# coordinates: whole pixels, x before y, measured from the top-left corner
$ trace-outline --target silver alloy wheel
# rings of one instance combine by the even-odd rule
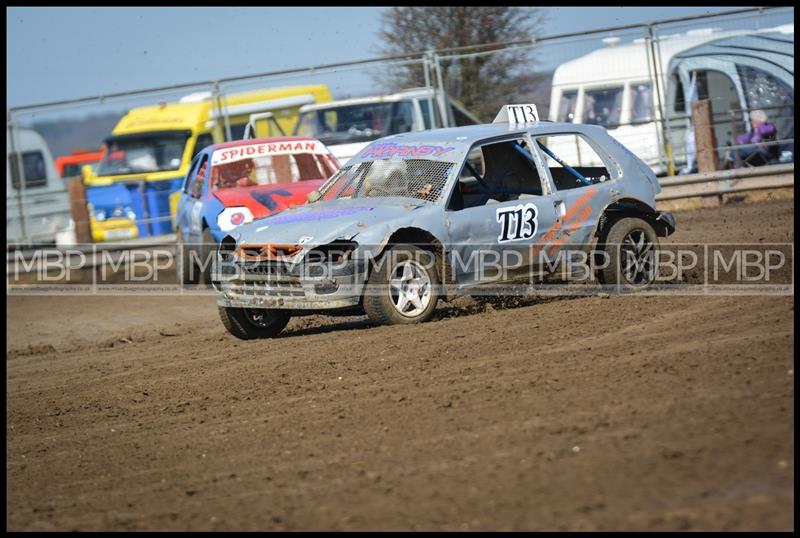
[[[415,317],[423,313],[429,305],[431,298],[431,279],[427,271],[415,261],[408,260],[397,264],[394,268],[389,282],[390,286],[389,292],[395,309],[402,315],[408,317]]]
[[[630,284],[638,286],[643,286],[652,282],[655,278],[656,262],[655,257],[656,253],[653,242],[649,240],[646,231],[640,228],[637,228],[628,233],[623,240],[620,251],[621,256],[621,260],[624,264],[622,270],[624,277]]]
[[[250,323],[257,327],[268,328],[275,322],[275,318],[270,312],[263,309],[253,309],[247,308],[245,311],[245,316]]]

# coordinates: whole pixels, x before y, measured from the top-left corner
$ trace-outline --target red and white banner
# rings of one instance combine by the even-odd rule
[[[269,143],[259,143],[248,145],[244,145],[216,150],[212,155],[211,165],[219,165],[246,159],[275,155],[286,155],[307,153],[325,155],[329,154],[327,148],[319,142],[314,140],[301,140],[297,141],[289,141]]]

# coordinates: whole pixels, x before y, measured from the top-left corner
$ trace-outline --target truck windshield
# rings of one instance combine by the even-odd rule
[[[308,111],[301,114],[295,135],[314,137],[327,145],[336,145],[349,143],[368,142],[385,136],[411,131],[413,124],[412,101],[406,100],[392,103],[355,104]]]
[[[183,153],[190,133],[181,131],[180,132],[150,133],[112,137],[106,140],[107,150],[98,166],[97,174],[101,176],[106,175],[143,173],[176,170],[180,169]]]

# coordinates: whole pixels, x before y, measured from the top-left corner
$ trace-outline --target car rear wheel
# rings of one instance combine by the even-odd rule
[[[219,307],[219,314],[224,327],[234,336],[243,340],[270,338],[277,336],[286,326],[290,319],[289,315],[279,310],[226,307]]]
[[[602,284],[619,286],[628,291],[636,291],[645,289],[655,281],[658,269],[657,260],[659,245],[656,232],[649,223],[639,218],[630,217],[617,220],[612,223],[602,243],[598,245],[608,256],[606,266],[598,271],[598,278]]]
[[[381,264],[370,277],[364,299],[364,309],[371,320],[378,324],[409,324],[427,321],[433,316],[440,294],[439,285],[440,283],[434,254],[413,245],[399,244],[388,250],[381,259]]]

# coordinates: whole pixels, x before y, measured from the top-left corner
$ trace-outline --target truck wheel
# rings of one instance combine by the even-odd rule
[[[431,319],[440,295],[436,256],[431,252],[409,244],[398,244],[387,251],[381,259],[380,267],[370,276],[364,298],[364,309],[372,322],[379,324],[407,324],[423,322]]]
[[[223,324],[230,334],[242,340],[269,338],[277,336],[288,324],[290,316],[282,311],[266,309],[258,309],[227,307],[219,307],[219,314]]]
[[[628,217],[613,221],[605,236],[597,246],[607,254],[607,266],[599,270],[597,276],[601,284],[618,285],[629,291],[635,291],[644,289],[654,282],[657,275],[657,258],[659,247],[657,235],[652,226],[643,219],[632,217]]]
[[[189,285],[198,285],[200,273],[198,267],[192,263],[188,248],[185,243],[183,236],[180,232],[177,232],[178,238],[177,274],[182,286]]]

